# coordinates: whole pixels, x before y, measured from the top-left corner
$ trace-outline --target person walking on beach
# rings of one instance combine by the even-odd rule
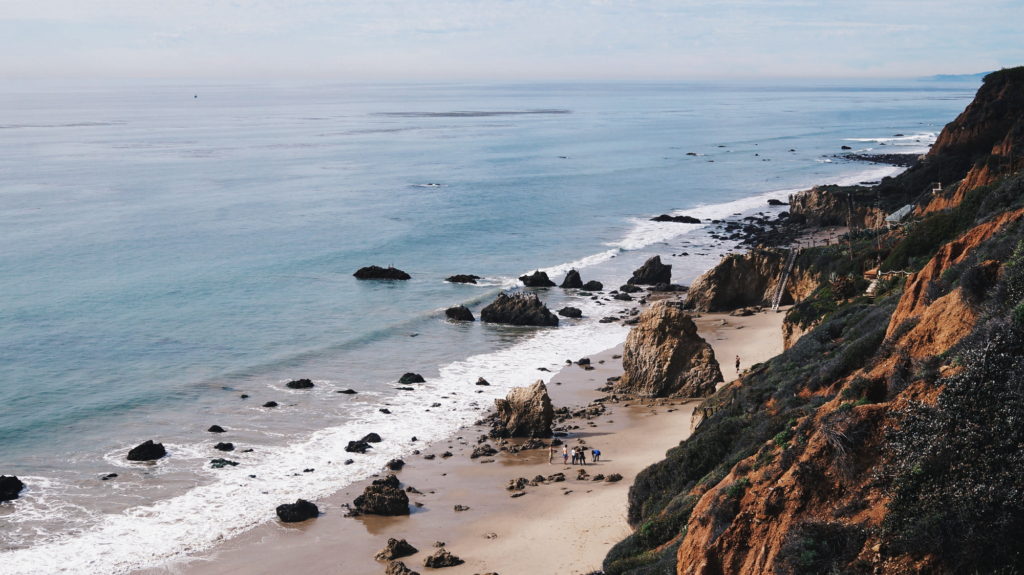
[[[549,445],[549,464],[553,464],[553,459],[555,455],[556,451],[554,444]]]
[[[740,357],[737,355],[735,359],[735,364],[737,375],[739,375],[741,362],[740,361]]]
[[[563,445],[562,453],[563,459],[563,464],[568,464],[568,449],[566,445]]]

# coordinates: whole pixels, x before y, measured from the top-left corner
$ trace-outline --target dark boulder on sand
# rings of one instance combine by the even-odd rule
[[[470,310],[463,305],[447,308],[445,313],[447,318],[456,321],[466,321],[471,322],[475,321],[475,318]]]
[[[638,285],[655,285],[660,283],[671,284],[671,272],[672,266],[661,263],[660,256],[656,255],[647,260],[641,267],[634,271],[633,276],[628,280],[627,284]]]
[[[604,289],[602,283],[596,280],[592,280],[585,283],[581,288],[582,290],[587,291],[600,291]]]
[[[313,383],[310,379],[304,378],[290,381],[286,383],[286,387],[292,389],[307,389],[315,387]]]
[[[557,311],[558,315],[565,317],[572,318],[582,318],[582,312],[579,308],[571,307],[567,306]]]
[[[384,268],[375,265],[361,268],[353,274],[357,279],[364,280],[408,280],[412,277],[407,273],[399,269],[390,266],[385,268]]]
[[[143,443],[131,449],[126,457],[130,461],[148,461],[160,459],[166,455],[166,451],[162,443],[155,443],[151,440],[148,440]]]
[[[399,384],[407,385],[417,383],[425,383],[425,379],[419,374],[410,372],[407,372],[400,377],[398,381]]]
[[[431,568],[441,568],[461,565],[464,561],[443,548],[439,548],[434,554],[429,556],[424,559],[424,566]]]
[[[534,274],[520,276],[520,281],[522,281],[526,287],[553,287],[557,284],[550,280],[546,273],[538,270],[533,273]]]
[[[530,386],[513,388],[504,399],[495,399],[496,415],[496,421],[495,426],[498,436],[525,437],[550,437],[552,433],[551,428],[554,417],[554,410],[545,385],[542,379]]]
[[[375,555],[375,559],[382,561],[390,561],[418,553],[418,549],[411,545],[404,539],[389,538],[385,547]]]
[[[685,215],[673,216],[666,214],[662,214],[651,219],[651,221],[660,222],[670,222],[694,224],[700,224],[701,220],[700,219]]]
[[[358,513],[390,516],[409,515],[409,500],[407,494],[399,488],[399,482],[396,476],[390,474],[387,478],[373,481],[373,483],[365,488],[364,493],[356,498],[353,503],[354,508]]]
[[[479,276],[468,274],[456,274],[446,278],[445,281],[452,283],[459,283],[476,284],[478,279],[483,279]]]
[[[511,295],[503,293],[481,311],[481,320],[485,322],[525,326],[558,326],[558,319],[540,300],[535,294],[518,293]]]
[[[400,561],[390,561],[386,568],[385,575],[420,575],[419,572],[413,571],[402,562]]]
[[[0,501],[7,501],[17,499],[20,493],[25,487],[24,483],[16,476],[0,476]]]
[[[583,283],[580,275],[578,271],[572,268],[567,274],[560,287],[564,289],[578,289],[583,287]]]
[[[279,505],[276,509],[277,515],[282,522],[289,523],[301,522],[319,516],[319,508],[313,503],[303,499],[298,499],[295,503]]]

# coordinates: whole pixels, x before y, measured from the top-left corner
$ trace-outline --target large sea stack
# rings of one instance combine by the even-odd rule
[[[614,388],[619,392],[652,397],[703,397],[714,393],[717,383],[724,380],[711,346],[698,334],[696,326],[677,302],[662,301],[653,304],[640,314],[638,323],[627,336],[622,358],[624,374]]]
[[[505,399],[496,399],[495,403],[497,415],[497,422],[496,427],[500,428],[498,435],[505,435],[513,437],[551,437],[551,428],[554,416],[554,410],[545,385],[543,381],[539,380],[529,387],[518,387],[511,390]]]
[[[486,322],[525,326],[558,326],[558,319],[540,300],[535,294],[521,293],[511,294],[502,293],[490,304],[481,310],[480,316],[482,321]]]

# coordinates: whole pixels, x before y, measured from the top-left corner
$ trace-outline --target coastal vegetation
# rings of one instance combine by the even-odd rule
[[[1011,573],[1024,569],[1020,540],[1024,533],[1024,453],[1022,378],[1024,367],[1024,103],[1024,67],[989,74],[973,103],[945,129],[930,153],[907,172],[871,188],[815,188],[794,201],[795,222],[829,225],[838,209],[864,217],[840,243],[804,249],[794,265],[803,284],[785,322],[804,333],[781,355],[749,369],[740,379],[724,385],[697,409],[703,416],[693,435],[668,452],[666,458],[640,473],[631,489],[628,519],[635,531],[611,549],[603,563],[606,574],[705,573]],[[890,212],[908,203],[916,205],[911,221],[892,227],[864,224],[877,219],[876,206]],[[729,290],[705,279],[694,298]],[[704,277],[723,283],[737,278],[714,269]],[[879,267],[882,273],[871,285],[862,272]],[[750,266],[748,270],[778,273],[778,266]]]

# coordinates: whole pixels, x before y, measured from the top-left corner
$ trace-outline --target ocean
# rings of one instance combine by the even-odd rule
[[[921,153],[972,98],[977,85],[909,81],[760,84],[648,84],[198,85],[134,84],[74,86],[7,85],[0,92],[0,474],[17,475],[28,485],[20,499],[0,504],[0,573],[120,573],[161,564],[272,520],[275,505],[301,498],[317,499],[378,471],[388,461],[471,423],[511,388],[549,377],[560,365],[621,343],[629,328],[599,320],[637,305],[554,288],[537,291],[550,307],[578,306],[585,316],[550,329],[446,322],[443,309],[463,303],[475,313],[524,273],[545,269],[557,283],[571,267],[614,290],[651,254],[673,265],[673,281],[686,285],[735,246],[709,237],[706,224],[655,223],[650,218],[663,212],[716,219],[783,211],[766,201],[816,184],[870,182],[898,173],[899,168],[842,159],[841,146],[863,153]],[[395,265],[413,276],[406,282],[358,281],[351,274],[366,265]],[[164,443],[170,455],[153,464],[126,462],[127,450],[148,438]],[[372,430],[385,439],[366,455],[346,454],[343,446]],[[426,377],[412,392],[395,389],[405,371]],[[478,286],[444,282],[453,273],[483,276]],[[288,390],[285,381],[312,378],[312,390]],[[237,467],[210,468],[215,456],[240,462]],[[217,441],[232,441],[236,452],[214,451]],[[228,429],[223,435],[206,432],[213,423]]]

